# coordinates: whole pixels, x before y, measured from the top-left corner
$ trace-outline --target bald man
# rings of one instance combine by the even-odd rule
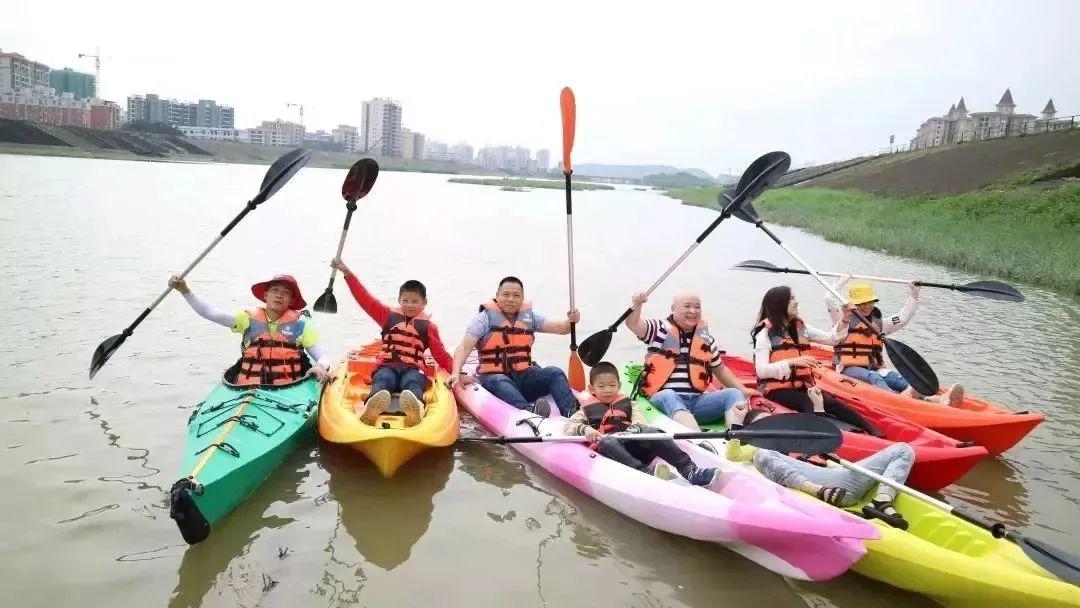
[[[685,293],[675,296],[667,319],[642,319],[642,306],[648,299],[644,293],[636,293],[632,300],[632,313],[624,323],[647,347],[641,390],[657,408],[683,425],[695,431],[700,430],[699,425],[722,421],[726,411],[760,393],[756,390],[744,387],[722,361],[722,351],[708,331],[707,323],[701,313],[701,299],[696,293]],[[726,387],[717,391],[707,391],[713,377]]]

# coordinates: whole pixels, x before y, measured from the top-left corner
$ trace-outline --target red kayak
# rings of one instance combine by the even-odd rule
[[[992,456],[999,454],[1015,445],[1044,420],[1044,414],[1037,412],[1016,412],[976,397],[966,396],[957,407],[953,407],[906,397],[851,378],[829,368],[816,371],[817,384],[824,390],[855,409],[868,404],[958,440],[972,442],[986,448]],[[832,350],[827,347],[817,347],[810,351],[812,355],[824,361],[832,362]]]
[[[837,453],[844,459],[855,461],[869,456],[896,442],[907,442],[915,451],[915,463],[908,479],[908,484],[923,491],[935,492],[957,481],[980,460],[988,455],[986,447],[958,441],[940,433],[904,419],[887,411],[860,403],[848,404],[884,434],[886,438],[879,438],[860,432],[852,432],[847,424],[835,421],[843,430],[843,442]],[[740,357],[724,356],[724,361],[737,377],[747,385],[756,387],[757,381],[753,363]],[[755,400],[754,406],[774,408],[778,412],[789,412],[787,408],[766,399]]]

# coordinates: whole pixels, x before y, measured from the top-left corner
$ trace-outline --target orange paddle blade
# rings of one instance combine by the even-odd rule
[[[586,387],[586,378],[583,363],[580,357],[576,351],[572,351],[568,363],[568,380],[571,388],[577,391],[584,391]]]
[[[563,148],[563,165],[565,173],[572,173],[571,156],[574,143],[576,123],[576,103],[573,91],[568,87],[564,87],[561,92],[560,101],[562,120]]]

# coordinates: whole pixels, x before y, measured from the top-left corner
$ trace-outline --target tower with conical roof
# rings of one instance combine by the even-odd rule
[[[1057,112],[1053,102],[1052,98],[1048,100],[1046,105],[1042,111],[1042,118],[1048,121],[1053,119]]]
[[[1013,114],[1016,106],[1012,96],[1011,91],[1008,87],[996,106],[998,113],[1009,115]]]
[[[956,110],[960,113],[961,117],[966,116],[968,113],[964,97],[961,97],[957,105]]]

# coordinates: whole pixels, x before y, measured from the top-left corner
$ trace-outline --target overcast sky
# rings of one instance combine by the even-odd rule
[[[305,103],[305,124],[310,130],[360,122],[360,101],[379,95],[401,101],[405,126],[441,141],[551,148],[555,157],[560,145],[558,94],[563,85],[573,86],[579,103],[575,162],[664,163],[716,172],[739,171],[759,154],[775,148],[790,151],[796,165],[840,159],[888,145],[889,134],[906,143],[925,117],[941,114],[963,94],[971,111],[990,110],[1009,86],[1020,111],[1037,114],[1051,95],[1062,115],[1080,113],[1080,1],[716,2],[471,1],[247,2],[190,0],[180,3],[23,0],[6,7],[0,20],[0,47],[59,68],[66,66],[92,71],[92,62],[76,55],[102,46],[102,95],[123,104],[127,94],[152,92],[181,99],[211,98],[235,107],[239,128],[273,118],[298,119],[288,102]]]

